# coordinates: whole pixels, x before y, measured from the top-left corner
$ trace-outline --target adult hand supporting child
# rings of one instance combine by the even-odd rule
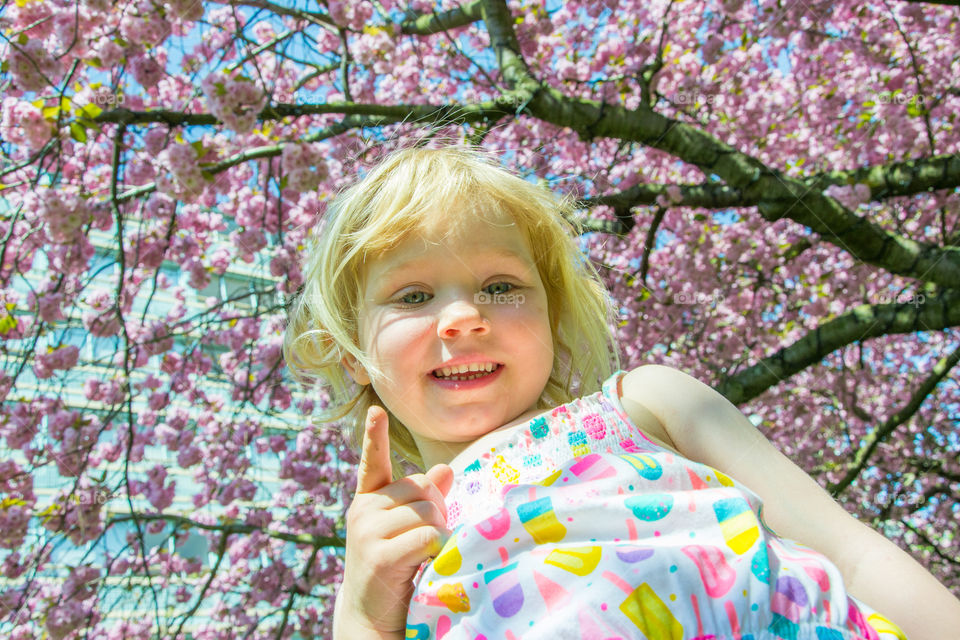
[[[415,474],[393,482],[388,431],[388,418],[383,408],[374,405],[368,410],[359,466],[356,495],[347,515],[346,567],[343,583],[337,597],[334,620],[334,638],[400,638],[404,636],[408,605],[414,586],[412,581],[421,564],[439,552],[450,534],[446,527],[446,510],[444,498],[453,483],[453,471],[444,463],[433,467],[424,474]]]

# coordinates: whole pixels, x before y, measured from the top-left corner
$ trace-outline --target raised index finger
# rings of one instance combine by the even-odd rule
[[[392,470],[388,432],[388,418],[383,408],[378,406],[371,406],[367,413],[358,472],[357,493],[364,493],[376,491],[392,482]]]

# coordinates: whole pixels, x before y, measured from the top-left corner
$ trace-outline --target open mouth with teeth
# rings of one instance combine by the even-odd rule
[[[496,371],[504,365],[501,364],[489,362],[487,363],[479,363],[449,367],[442,367],[435,370],[431,373],[436,379],[455,381],[462,381],[473,380],[490,374]]]

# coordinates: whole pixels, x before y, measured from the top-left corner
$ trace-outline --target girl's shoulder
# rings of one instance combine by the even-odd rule
[[[646,420],[645,428],[661,437],[677,452],[689,459],[709,465],[730,473],[724,466],[729,466],[732,459],[748,464],[741,452],[751,450],[764,459],[755,461],[766,464],[773,447],[756,445],[765,439],[740,410],[716,390],[686,373],[664,365],[644,365],[623,375],[621,400],[626,413],[634,420]]]
[[[679,415],[680,403],[687,403],[710,388],[694,378],[678,370],[664,365],[650,364],[637,367],[620,375],[617,382],[617,395],[624,412],[638,429],[655,443],[676,453],[682,453],[671,434],[671,420]]]

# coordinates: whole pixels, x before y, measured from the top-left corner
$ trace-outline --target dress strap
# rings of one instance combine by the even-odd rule
[[[622,411],[620,400],[622,393],[622,378],[627,372],[623,370],[618,370],[603,382],[602,387],[603,393],[606,397],[614,402],[616,407]]]
[[[605,380],[602,386],[602,393],[612,406],[618,416],[625,424],[629,426],[630,430],[658,448],[662,448],[648,436],[631,420],[629,416],[623,408],[621,401],[622,393],[622,381],[627,372],[623,370],[619,370]]]

